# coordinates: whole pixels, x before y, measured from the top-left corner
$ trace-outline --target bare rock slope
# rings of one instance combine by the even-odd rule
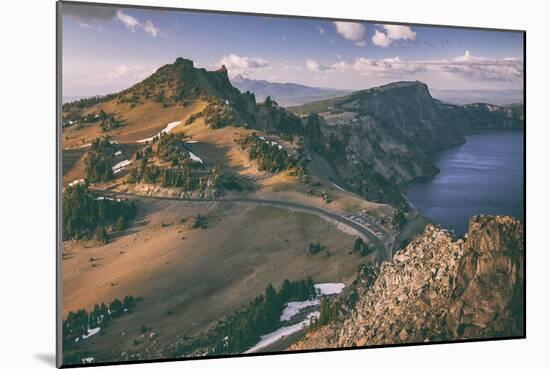
[[[379,270],[367,268],[362,269],[354,285],[343,299],[339,318],[334,322],[306,335],[304,339],[292,346],[290,350],[316,349],[330,347],[346,347],[498,337],[522,336],[524,332],[524,236],[524,227],[519,221],[507,216],[477,216],[470,220],[467,238],[454,240],[448,232],[431,225],[404,249],[395,254],[393,263],[383,263]]]

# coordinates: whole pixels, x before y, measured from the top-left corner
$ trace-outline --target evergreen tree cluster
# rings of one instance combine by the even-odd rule
[[[110,158],[112,155],[114,150],[114,146],[107,135],[103,137],[97,138],[92,142],[91,147],[86,156],[84,161],[85,165],[85,175],[89,183],[98,182],[107,182],[113,179],[113,173]]]
[[[110,226],[116,225],[117,230],[123,229],[126,223],[134,218],[137,212],[137,207],[135,203],[125,200],[121,201],[111,200],[106,198],[97,200],[84,184],[79,184],[66,188],[63,194],[62,203],[62,220],[63,240],[78,239],[88,236],[95,232],[96,236],[100,242],[106,243],[108,240],[106,232],[106,228]]]
[[[315,298],[317,293],[312,280],[308,279],[294,282],[285,280],[278,292],[270,283],[266,288],[264,294],[256,297],[246,308],[236,311],[226,319],[220,322],[210,331],[204,335],[194,338],[185,338],[179,342],[176,355],[188,355],[199,348],[208,347],[210,352],[217,355],[231,353],[241,353],[256,343],[262,335],[279,328],[281,314],[287,302]]]
[[[202,113],[204,120],[205,124],[210,125],[213,129],[221,128],[227,126],[239,126],[239,121],[238,117],[233,110],[230,105],[226,104],[224,100],[214,97],[209,98],[209,103]]]
[[[218,185],[219,177],[219,170],[216,168],[211,169],[208,174],[201,176],[196,176],[196,169],[203,168],[202,164],[192,161],[183,141],[183,135],[170,133],[171,134],[163,134],[158,138],[154,139],[153,142],[156,146],[155,151],[151,145],[147,145],[145,149],[137,152],[135,157],[136,161],[140,161],[139,166],[133,167],[127,180],[130,183],[141,183],[158,184],[164,187],[170,187],[181,188],[185,191],[204,190],[208,188],[213,189]],[[170,165],[170,167],[158,166],[152,163],[154,159]]]
[[[101,109],[99,113],[94,112],[82,115],[79,110],[73,110],[64,115],[64,119],[62,123],[63,128],[76,124],[80,128],[87,124],[94,123],[99,121],[103,132],[105,132],[116,128],[120,126],[121,121],[115,118],[115,114],[110,114]]]
[[[109,131],[115,129],[119,127],[121,122],[117,119],[115,118],[114,114],[108,114],[101,110],[99,114],[97,119],[101,121],[100,126],[103,132]]]
[[[262,140],[254,133],[239,140],[240,148],[248,152],[249,159],[257,162],[259,170],[275,173],[280,171],[289,170],[298,176],[305,174],[305,161],[300,157],[289,155],[285,149],[280,149],[278,145]]]
[[[76,101],[70,102],[63,104],[62,109],[63,112],[66,112],[78,109],[81,109],[96,105],[97,104],[111,100],[118,95],[115,93],[102,96],[95,96],[81,99]]]
[[[203,112],[202,111],[190,115],[188,119],[186,120],[185,125],[189,125],[193,123],[199,118],[203,116]]]
[[[156,155],[162,161],[171,163],[172,167],[177,167],[181,164],[191,165],[195,166],[200,165],[195,163],[190,160],[190,156],[187,150],[185,149],[185,145],[183,141],[184,134],[162,133],[157,143]]]
[[[67,114],[64,118],[62,125],[63,128],[76,124],[80,126],[87,123],[93,123],[98,121],[99,120],[99,116],[97,114],[93,113],[82,115],[76,112],[72,112],[72,113]]]
[[[370,251],[367,244],[364,242],[362,238],[357,238],[354,243],[353,250],[354,253],[358,252],[362,256],[366,256]]]
[[[310,322],[308,329],[310,332],[316,330],[322,326],[326,325],[332,322],[337,322],[341,306],[340,302],[337,300],[332,301],[327,298],[322,298],[320,302],[320,314],[318,318],[313,317]]]
[[[400,229],[406,224],[407,220],[407,219],[403,210],[401,209],[397,209],[394,213],[392,220],[392,224],[396,229]]]
[[[182,169],[171,169],[157,166],[153,164],[150,164],[147,158],[142,158],[139,167],[133,167],[128,178],[128,183],[141,183],[158,184],[164,187],[180,187],[185,191],[189,191],[196,190],[203,181],[198,181],[193,177],[191,169],[188,163],[181,164]]]
[[[68,314],[62,325],[64,344],[70,346],[74,344],[76,339],[87,334],[89,329],[93,329],[99,327],[104,327],[108,322],[121,316],[125,313],[131,313],[139,300],[131,296],[127,296],[121,301],[118,299],[113,300],[108,306],[103,303],[95,305],[93,310],[89,312],[84,309],[81,309],[75,312],[71,311]]]
[[[321,251],[322,247],[321,247],[320,243],[310,243],[308,247],[308,252],[312,255],[314,255]]]

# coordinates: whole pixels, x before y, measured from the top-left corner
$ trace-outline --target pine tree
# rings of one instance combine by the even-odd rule
[[[114,227],[116,231],[121,231],[125,229],[125,220],[123,214],[121,214],[118,219]]]
[[[100,226],[96,228],[96,239],[99,243],[103,244],[107,244],[109,241],[107,232],[105,228],[106,227]]]

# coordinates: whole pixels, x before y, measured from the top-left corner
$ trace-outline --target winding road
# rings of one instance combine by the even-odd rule
[[[378,262],[391,261],[391,253],[388,253],[385,245],[389,243],[391,248],[392,244],[390,237],[386,236],[384,240],[378,239],[367,227],[344,216],[326,209],[305,204],[276,200],[252,198],[226,198],[204,199],[191,199],[140,195],[132,193],[107,190],[91,189],[94,193],[102,195],[123,196],[131,198],[141,198],[159,200],[181,201],[186,202],[209,202],[242,203],[270,206],[317,215],[331,220],[335,222],[354,229],[371,242],[378,250]]]

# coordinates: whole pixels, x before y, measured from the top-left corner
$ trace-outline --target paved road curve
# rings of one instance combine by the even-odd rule
[[[303,204],[277,200],[250,198],[226,198],[204,199],[191,199],[138,195],[133,193],[94,189],[92,191],[98,194],[105,195],[122,196],[138,198],[144,198],[158,200],[165,200],[191,202],[216,202],[239,203],[246,203],[271,206],[308,213],[328,218],[334,221],[354,229],[376,246],[378,250],[379,262],[386,260],[390,260],[384,244],[387,240],[380,241],[367,227],[344,216],[323,208]]]

